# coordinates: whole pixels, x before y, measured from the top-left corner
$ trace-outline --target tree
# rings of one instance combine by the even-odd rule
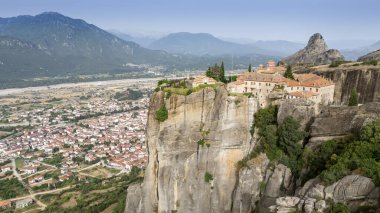
[[[212,78],[213,78],[217,81],[226,82],[225,74],[224,63],[223,61],[220,66],[217,64],[213,65],[215,66],[210,66],[206,72],[206,76]]]
[[[357,106],[358,104],[358,95],[356,89],[354,89],[356,88],[352,89],[351,94],[349,100],[349,104],[347,105],[352,106]]]
[[[292,73],[292,68],[289,64],[289,66],[287,66],[287,68],[284,74],[284,77],[290,79],[294,80],[293,71]]]
[[[248,72],[252,72],[252,68],[251,64],[249,64],[248,71]]]
[[[287,116],[279,127],[278,131],[279,137],[279,147],[281,148],[290,156],[298,157],[301,153],[302,151],[302,147],[298,142],[307,136],[306,132],[298,130],[299,129],[300,125],[293,117],[289,116]]]
[[[168,117],[168,111],[165,106],[164,104],[163,106],[162,106],[156,111],[155,115],[156,121],[157,119],[160,123],[161,122],[165,121]]]
[[[221,82],[226,82],[225,76],[225,72],[224,63],[223,60],[220,67],[219,78]]]

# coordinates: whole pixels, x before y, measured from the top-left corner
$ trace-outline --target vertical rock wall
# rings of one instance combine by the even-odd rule
[[[210,87],[187,96],[172,95],[169,99],[165,100],[163,92],[155,93],[152,98],[149,111],[147,131],[147,139],[149,155],[149,160],[141,190],[142,199],[127,198],[127,211],[134,212],[171,212],[175,211],[182,212],[230,212],[232,207],[233,195],[238,176],[237,162],[247,155],[254,145],[251,138],[250,129],[254,114],[257,110],[257,102],[245,96],[229,96],[224,87],[219,87],[216,91]],[[160,124],[155,118],[155,112],[164,103],[169,113],[168,119]],[[206,181],[205,176],[206,172],[212,175],[212,180]],[[130,190],[138,191],[134,185]],[[203,140],[204,144],[197,142]]]

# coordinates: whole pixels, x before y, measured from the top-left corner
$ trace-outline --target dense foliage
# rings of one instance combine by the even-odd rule
[[[168,111],[165,106],[164,104],[163,106],[162,106],[156,111],[155,115],[156,121],[157,119],[160,123],[161,122],[165,121],[168,117]]]
[[[349,207],[342,203],[332,203],[329,207],[326,212],[329,213],[349,213],[351,212]]]
[[[380,186],[380,119],[369,124],[363,128],[357,140],[350,140],[344,147],[344,148],[340,154],[331,155],[331,159],[333,160],[330,165],[328,165],[326,170],[321,173],[321,178],[325,183],[330,184],[336,181],[346,175],[354,171],[370,178],[374,181],[377,186]]]
[[[7,199],[14,198],[20,195],[27,193],[26,189],[23,186],[17,179],[18,178],[14,178],[10,179],[4,179],[0,180],[0,199]]]
[[[299,123],[290,116],[286,117],[280,125],[277,122],[277,109],[274,105],[270,107],[258,110],[258,111],[255,115],[254,124],[252,127],[251,132],[253,133],[254,129],[257,128],[259,136],[261,137],[259,146],[249,155],[239,163],[239,166],[245,166],[246,161],[255,157],[259,152],[264,152],[272,162],[276,162],[281,163],[290,168],[297,177],[301,169],[302,163],[300,159],[302,152],[302,139],[308,135],[303,131],[299,131]]]
[[[58,166],[63,162],[61,161],[65,158],[61,155],[63,154],[55,154],[51,157],[53,158],[46,158],[42,161],[44,162],[51,165]]]
[[[220,66],[217,64],[213,65],[215,66],[210,66],[206,72],[206,76],[209,77],[213,78],[218,81],[222,82],[226,82],[225,74],[224,63],[223,61]]]
[[[40,198],[43,200],[48,200],[52,202],[48,206],[43,212],[65,212],[63,213],[80,212],[88,213],[97,212],[101,212],[109,207],[114,204],[116,204],[112,211],[114,213],[120,213],[124,212],[125,208],[126,192],[130,184],[143,181],[140,175],[141,170],[137,167],[133,167],[129,175],[125,175],[120,177],[114,177],[104,180],[94,179],[90,179],[77,185],[75,188],[62,192],[57,196],[51,198],[49,197],[53,195],[44,195]],[[77,206],[70,208],[62,208],[62,204],[68,201],[70,198],[65,192],[71,191],[79,191],[81,195],[77,199]],[[107,189],[111,191],[103,193],[92,193],[93,190],[102,190]]]
[[[142,98],[143,97],[143,93],[140,91],[139,90],[127,89],[127,91],[125,92],[116,92],[115,96],[114,94],[114,99],[116,99],[120,101],[129,100],[137,100]]]
[[[375,66],[378,65],[378,60],[368,60],[370,61],[366,61],[361,64],[365,65],[371,65]]]

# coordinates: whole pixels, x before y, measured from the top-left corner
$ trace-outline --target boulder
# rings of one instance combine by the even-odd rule
[[[330,186],[326,187],[326,199],[331,198],[337,202],[344,202],[348,201],[364,199],[368,197],[375,188],[375,185],[371,179],[363,176],[357,175],[348,175],[338,181]]]
[[[276,205],[284,207],[294,207],[299,203],[300,199],[299,197],[292,197],[286,196],[288,197],[280,197],[276,199]]]
[[[283,101],[282,101],[278,109],[277,120],[279,124],[283,124],[282,123],[287,116],[291,116],[300,123],[301,129],[305,130],[309,128],[314,117],[319,113],[318,111],[318,107],[313,101],[301,99],[288,99]]]

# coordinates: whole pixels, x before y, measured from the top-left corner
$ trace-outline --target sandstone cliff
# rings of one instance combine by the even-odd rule
[[[208,88],[187,96],[173,95],[165,101],[163,92],[155,93],[151,99],[147,130],[147,140],[149,152],[149,162],[145,172],[145,178],[141,189],[137,186],[130,187],[129,193],[137,194],[141,193],[141,200],[128,196],[126,212],[230,212],[232,205],[232,197],[238,173],[236,165],[238,161],[248,154],[253,145],[251,139],[250,128],[254,114],[257,108],[257,102],[245,96],[237,97],[229,96],[224,86],[216,90]],[[155,112],[164,103],[168,111],[168,119],[160,124],[155,118]],[[205,173],[211,174],[212,178],[206,181]],[[203,139],[204,144],[198,142]]]
[[[253,211],[266,212],[290,212],[298,209],[304,212],[323,211],[328,207],[330,201],[347,203],[354,206],[373,204],[380,200],[380,190],[371,179],[358,175],[348,175],[329,185],[325,185],[319,180],[318,176],[302,185],[289,168],[279,162],[271,162],[265,153],[259,153],[248,160],[245,166],[239,167],[237,162],[250,155],[250,153],[263,139],[255,134],[251,137],[250,128],[258,105],[256,100],[245,96],[229,96],[225,88],[222,86],[217,89],[207,88],[187,96],[172,95],[167,100],[163,92],[153,93],[149,111],[147,133],[149,160],[145,173],[144,182],[140,185],[133,185],[128,188],[125,212],[157,212],[161,213],[186,212],[225,212],[248,213]],[[305,145],[313,148],[318,142],[355,133],[364,125],[380,116],[380,103],[374,103],[356,107],[327,107],[320,109],[307,101],[297,100],[285,100],[280,104],[277,116],[279,124],[287,115],[291,115],[301,123],[303,129],[310,129],[312,139]],[[155,113],[163,104],[168,110],[168,119],[160,123],[155,118]]]
[[[338,50],[332,49],[328,49],[328,48],[321,34],[317,33],[312,35],[309,40],[307,46],[303,49],[292,55],[282,60],[284,63],[291,65],[302,64],[307,65],[311,64],[316,65],[325,64],[329,64],[332,62],[337,61],[344,60],[343,56]]]
[[[356,89],[359,95],[359,103],[377,102],[380,97],[380,66],[368,66],[362,65],[358,66],[354,66],[350,65],[342,65],[335,68],[331,68],[327,66],[321,66],[309,68],[300,68],[294,72],[301,73],[313,73],[324,77],[330,79],[335,83],[335,87],[334,100],[335,104],[347,104],[352,89]]]

